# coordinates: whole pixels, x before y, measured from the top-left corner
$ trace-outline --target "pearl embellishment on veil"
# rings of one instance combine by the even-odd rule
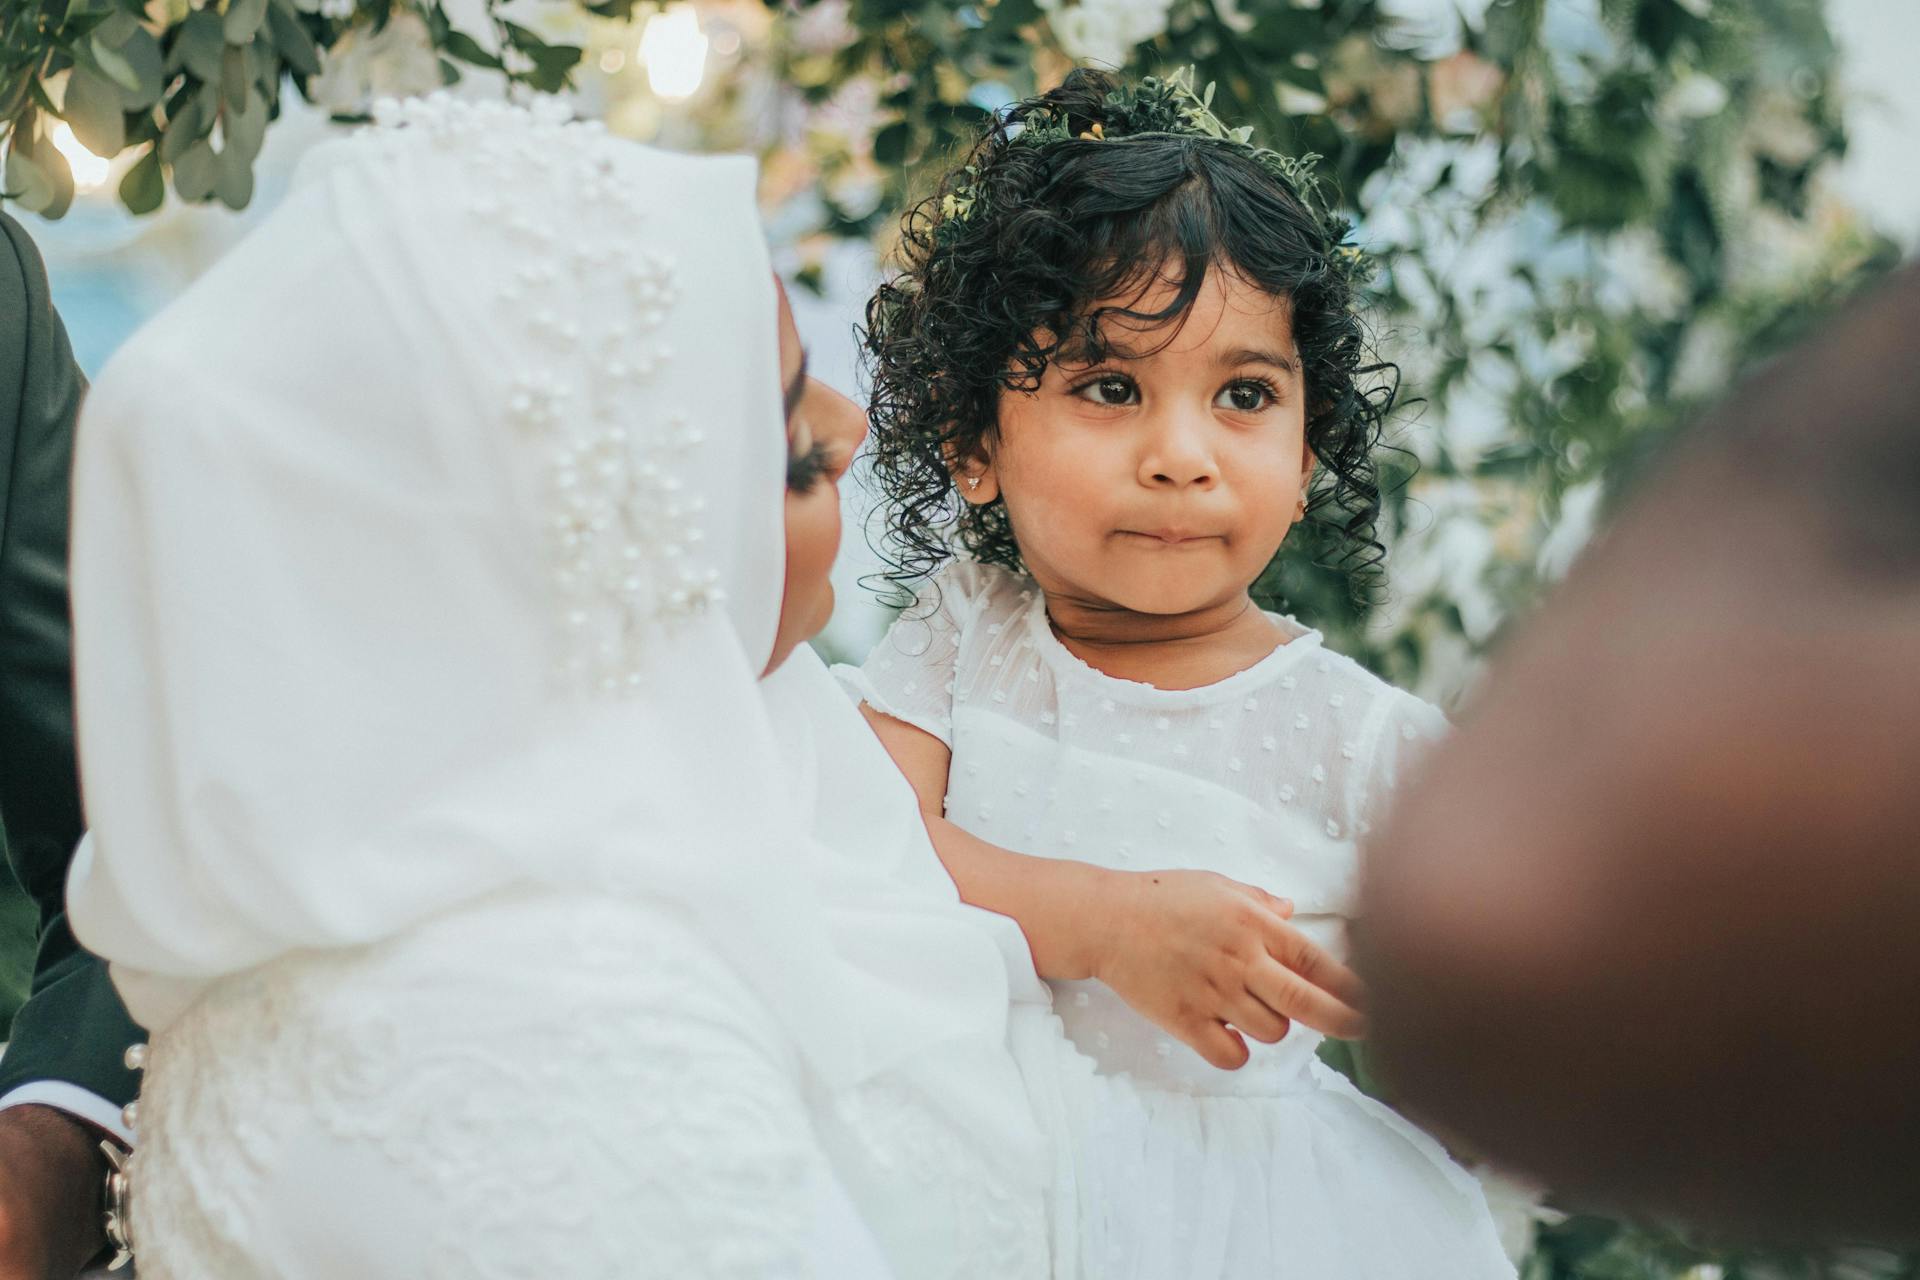
[[[637,186],[623,178],[621,159],[631,144],[611,137],[595,122],[574,122],[565,104],[539,98],[528,106],[437,96],[375,105],[375,128],[361,135],[409,180],[422,150],[455,154],[471,196],[464,205],[473,233],[498,243],[479,257],[500,275],[488,293],[517,330],[526,364],[508,374],[501,411],[507,428],[537,459],[545,474],[546,539],[560,643],[554,674],[561,683],[606,696],[641,686],[649,633],[678,619],[703,614],[724,600],[718,571],[702,560],[704,497],[684,492],[685,463],[705,438],[678,412],[663,409],[640,391],[673,361],[673,350],[657,338],[681,297],[674,259],[633,243],[649,212]],[[555,209],[555,192],[568,195],[564,216]]]

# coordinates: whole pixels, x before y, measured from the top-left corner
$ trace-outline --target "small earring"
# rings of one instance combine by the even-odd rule
[[[981,477],[976,476],[967,478],[967,484],[970,492],[977,491],[981,481]]]

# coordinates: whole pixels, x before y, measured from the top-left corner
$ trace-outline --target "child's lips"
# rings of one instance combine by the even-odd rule
[[[1196,547],[1223,540],[1221,535],[1180,528],[1162,528],[1143,530],[1120,530],[1122,536],[1172,548],[1183,548]]]

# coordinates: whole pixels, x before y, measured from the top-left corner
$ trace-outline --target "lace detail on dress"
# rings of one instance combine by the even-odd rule
[[[527,898],[487,903],[360,952],[301,953],[218,985],[152,1043],[145,1082],[133,1206],[143,1280],[235,1280],[252,1277],[376,1280],[772,1280],[813,1275],[807,1250],[827,1154],[903,1280],[1038,1279],[1046,1274],[1044,1211],[1031,1153],[990,1150],[946,1102],[982,1071],[1013,1071],[1000,1045],[946,1046],[832,1104],[811,1110],[795,1059],[754,994],[666,908],[580,899]],[[398,1237],[398,1255],[356,1256]],[[310,1256],[315,1236],[340,1255]]]
[[[758,1032],[752,994],[690,935],[631,908],[545,904],[477,911],[359,954],[298,955],[217,987],[152,1046],[134,1174],[142,1275],[154,1280],[294,1274],[347,1275],[346,1260],[281,1268],[304,1244],[277,1230],[289,1222],[376,1242],[350,1186],[316,1196],[314,1184],[333,1168],[359,1172],[417,1236],[418,1270],[397,1256],[388,1275],[459,1280],[559,1280],[563,1277],[704,1277],[764,1280],[803,1275],[815,1150],[790,1061]]]

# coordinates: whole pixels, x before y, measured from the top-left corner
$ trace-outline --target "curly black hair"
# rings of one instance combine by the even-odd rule
[[[1358,306],[1354,250],[1343,244],[1347,224],[1315,212],[1306,196],[1245,143],[1188,132],[1134,131],[1124,143],[1112,140],[1142,113],[1113,75],[1081,68],[1055,89],[1004,111],[965,157],[903,219],[899,269],[871,297],[862,334],[871,383],[869,468],[884,499],[875,545],[902,604],[961,548],[979,561],[1024,571],[1003,501],[976,507],[959,500],[949,460],[974,455],[997,429],[1001,393],[1037,390],[1050,359],[1104,359],[1103,321],[1116,318],[1133,331],[1178,327],[1214,267],[1231,270],[1262,290],[1287,300],[1308,394],[1306,433],[1320,465],[1308,512],[1338,568],[1359,593],[1385,554],[1375,532],[1382,498],[1374,453],[1398,388],[1398,369],[1375,358]],[[1139,297],[1160,280],[1178,285],[1173,301],[1155,313],[1099,304],[1104,298]],[[1049,131],[1044,146],[1020,139],[1029,129]]]

